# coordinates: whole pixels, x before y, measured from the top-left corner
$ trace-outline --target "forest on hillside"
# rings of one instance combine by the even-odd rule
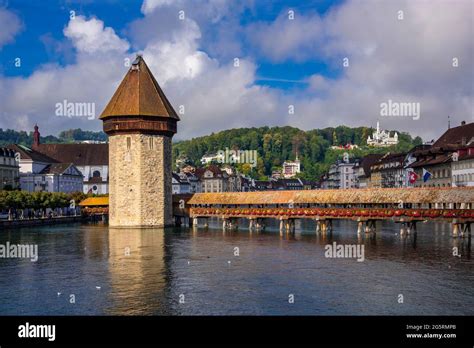
[[[60,132],[57,137],[52,135],[45,136],[41,136],[41,143],[72,143],[85,140],[103,141],[107,141],[107,135],[103,132],[86,131],[79,129],[71,129]],[[31,146],[33,139],[33,132],[17,131],[9,129],[5,130],[0,128],[0,146],[5,146],[11,144],[18,144],[27,146]]]
[[[409,133],[399,133],[399,145],[385,148],[375,147],[368,147],[366,143],[367,137],[372,134],[374,128],[362,127],[354,128],[343,126],[305,131],[289,126],[284,127],[275,127],[245,128],[227,130],[209,135],[175,143],[173,147],[173,159],[186,159],[187,164],[200,165],[201,157],[206,154],[215,153],[220,150],[257,150],[258,156],[257,166],[253,168],[247,164],[237,164],[236,167],[243,173],[258,179],[266,179],[275,170],[279,170],[285,160],[294,160],[297,153],[302,165],[301,177],[310,180],[317,180],[329,167],[333,163],[347,152],[350,157],[361,158],[369,153],[404,152],[409,151],[412,147],[422,143],[420,136],[413,139]],[[360,149],[348,150],[340,150],[330,149],[333,145],[338,146],[348,144],[358,145]]]
[[[388,148],[376,148],[366,146],[367,137],[372,134],[374,128],[362,127],[354,128],[343,126],[305,131],[290,126],[282,127],[243,128],[226,130],[204,136],[177,142],[173,144],[173,164],[176,159],[186,159],[187,163],[200,166],[201,157],[206,154],[215,153],[220,150],[256,150],[258,154],[257,167],[252,167],[248,164],[236,164],[237,169],[241,172],[257,179],[265,179],[270,176],[273,170],[279,170],[285,160],[294,160],[297,153],[302,165],[301,177],[310,180],[317,180],[329,167],[333,163],[347,152],[351,157],[361,158],[370,153],[403,152],[409,151],[412,147],[423,143],[420,137],[412,138],[410,134],[398,132],[399,136],[399,144]],[[58,136],[51,136],[41,137],[41,143],[72,143],[86,140],[107,141],[107,135],[102,132],[85,131],[80,129],[71,129],[60,132]],[[33,137],[31,132],[0,129],[0,147],[13,143],[31,146]],[[348,150],[340,150],[330,149],[334,145],[345,145],[352,144],[358,145],[360,149]]]

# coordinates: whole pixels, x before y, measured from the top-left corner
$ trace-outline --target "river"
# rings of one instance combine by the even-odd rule
[[[131,229],[111,229],[101,224],[71,224],[0,231],[0,244],[38,244],[38,260],[11,258],[0,258],[0,315],[474,315],[474,278],[470,239],[451,238],[449,224],[431,222],[418,225],[418,234],[401,237],[396,225],[390,222],[380,223],[377,234],[356,236],[356,223],[349,221],[335,221],[332,234],[316,234],[314,223],[310,221],[298,222],[295,235],[280,234],[275,223],[262,232],[249,232],[245,227],[237,231],[222,231],[220,223],[212,221],[209,228]],[[327,257],[326,245],[364,245],[364,259]],[[453,256],[453,248],[457,248],[459,256]]]

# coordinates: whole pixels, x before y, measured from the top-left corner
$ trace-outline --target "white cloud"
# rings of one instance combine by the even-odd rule
[[[446,128],[448,114],[454,122],[474,121],[473,84],[474,75],[473,60],[474,45],[472,16],[474,3],[470,1],[399,1],[387,2],[367,1],[349,1],[333,9],[324,17],[314,14],[305,15],[296,13],[295,20],[291,23],[285,19],[285,12],[272,23],[260,23],[252,28],[258,32],[252,32],[254,43],[266,57],[278,62],[324,60],[330,67],[342,70],[341,76],[331,79],[318,75],[310,77],[308,95],[297,101],[297,112],[294,125],[304,128],[309,128],[344,124],[353,126],[374,125],[378,118],[385,127],[400,129],[421,135],[428,139],[439,136]],[[421,119],[416,121],[410,118],[380,118],[380,103],[389,100],[405,102],[419,102],[421,106]],[[455,56],[459,59],[459,67],[453,67],[452,61]],[[350,66],[343,68],[343,61],[347,56]],[[403,20],[398,20],[399,10],[403,10]]]
[[[82,16],[78,16],[73,19],[71,19],[68,26],[64,30],[64,35],[72,41],[77,50],[90,54],[92,53],[114,51],[122,52],[129,50],[129,42],[118,37],[113,29],[109,27],[104,28],[104,22],[94,18],[87,20]]]
[[[102,21],[95,19],[86,20],[80,16],[70,21],[64,31],[77,49],[76,63],[62,67],[55,64],[49,64],[43,65],[26,78],[20,77],[0,78],[0,102],[1,108],[0,127],[30,130],[36,122],[41,128],[43,134],[56,134],[60,131],[74,127],[97,130],[101,129],[101,124],[98,120],[91,121],[84,117],[67,118],[55,116],[55,104],[67,100],[71,102],[87,102],[96,104],[97,118],[128,68],[124,64],[124,59],[130,56],[127,52],[128,44],[125,40],[119,38],[111,28],[104,27]]]
[[[274,91],[254,85],[256,65],[245,59],[240,59],[238,68],[233,65],[233,60],[224,64],[213,58],[199,48],[201,33],[199,26],[194,20],[187,19],[172,26],[166,37],[160,35],[149,41],[143,51],[145,60],[177,111],[180,105],[184,106],[185,114],[180,116],[182,121],[178,125],[178,139],[207,134],[232,127],[242,127],[257,123],[264,125],[270,123],[278,108],[278,100]],[[146,31],[148,26],[142,24],[155,25],[151,22],[145,22],[140,25],[141,30]],[[259,120],[254,116],[259,114]]]
[[[4,8],[0,8],[0,49],[6,44],[11,43],[14,39],[15,35],[22,29],[22,24],[19,18],[13,13]]]
[[[67,119],[54,117],[54,104],[63,100],[96,102],[96,113],[100,113],[125,73],[124,58],[130,57],[129,47],[143,52],[147,63],[177,111],[180,105],[186,106],[178,126],[178,140],[234,127],[290,125],[308,129],[345,124],[351,126],[374,125],[378,118],[384,127],[406,130],[429,139],[439,136],[446,127],[448,114],[456,122],[473,120],[473,55],[471,3],[467,1],[443,2],[401,1],[397,2],[349,1],[335,8],[323,17],[309,13],[296,13],[293,23],[286,23],[286,10],[272,23],[260,23],[251,26],[254,48],[266,57],[278,62],[323,60],[331,67],[341,69],[343,57],[348,57],[350,64],[340,75],[328,77],[321,74],[306,77],[309,88],[292,92],[255,85],[258,60],[249,56],[240,56],[240,66],[234,67],[233,56],[225,57],[212,55],[203,48],[204,36],[222,23],[214,23],[212,19],[232,16],[233,2],[208,1],[199,6],[192,2],[144,1],[142,9],[146,16],[129,24],[127,41],[98,19],[78,17],[65,28],[64,34],[77,50],[75,64],[62,67],[55,65],[44,65],[27,78],[0,78],[0,126],[24,129],[25,124],[39,123],[44,135],[73,127],[98,130],[103,127],[99,120]],[[388,100],[421,102],[421,119],[417,121],[408,119],[379,118],[379,103]],[[176,11],[185,4],[186,20],[179,20]],[[404,21],[397,21],[398,9],[404,9]],[[221,49],[228,49],[232,44],[216,41]],[[459,68],[452,67],[452,57],[459,57]],[[288,114],[289,104],[295,105],[295,115]],[[281,78],[288,78],[283,71]],[[231,30],[243,30],[232,26]]]
[[[250,25],[247,30],[249,41],[255,50],[259,51],[266,57],[275,62],[280,62],[288,60],[290,58],[297,61],[305,60],[315,56],[321,44],[321,39],[324,37],[322,21],[318,15],[309,15],[296,13],[294,19],[290,19],[288,12],[284,11],[274,22],[261,22]]]
[[[177,1],[175,0],[144,0],[144,1],[141,8],[142,13],[146,15],[151,13],[156,9],[164,6],[168,6],[171,5]]]

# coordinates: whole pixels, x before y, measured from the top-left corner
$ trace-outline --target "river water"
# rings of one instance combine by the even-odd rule
[[[0,258],[0,315],[394,315],[474,315],[474,276],[469,239],[452,239],[449,224],[439,223],[419,224],[417,236],[400,237],[396,224],[383,222],[375,235],[356,236],[356,223],[349,221],[335,221],[332,234],[317,235],[312,221],[299,222],[294,235],[280,234],[275,223],[262,232],[250,232],[246,229],[223,232],[218,221],[212,221],[210,227],[143,230],[110,229],[100,224],[74,224],[0,231],[0,244],[38,244],[38,262],[27,259]],[[361,263],[354,258],[327,258],[325,245],[359,244],[364,246],[364,259]],[[458,248],[460,256],[453,256],[453,248]]]

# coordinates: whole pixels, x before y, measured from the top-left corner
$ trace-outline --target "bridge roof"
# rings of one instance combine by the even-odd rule
[[[348,189],[284,191],[236,192],[212,193],[197,193],[187,202],[192,205],[203,204],[234,204],[238,205],[257,204],[275,204],[302,203],[341,204],[368,204],[373,203],[377,204],[406,203],[474,203],[474,187],[465,187],[461,188],[379,188],[357,189]]]
[[[103,196],[99,197],[89,197],[79,203],[80,206],[108,206],[109,204],[109,197],[107,196]]]

